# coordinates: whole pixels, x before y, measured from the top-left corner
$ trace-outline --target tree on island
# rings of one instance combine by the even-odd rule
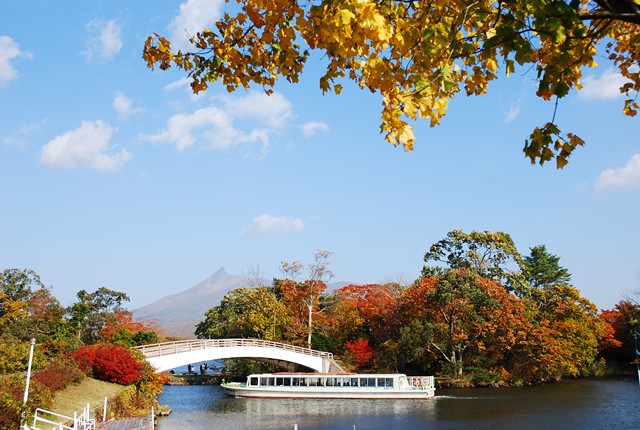
[[[558,100],[580,88],[584,69],[597,66],[596,59],[603,53],[626,80],[619,90],[627,96],[622,109],[624,115],[635,116],[639,107],[636,98],[640,85],[638,62],[640,58],[640,6],[636,0],[598,0],[468,1],[456,0],[447,2],[350,0],[236,0],[238,8],[191,37],[192,52],[174,51],[167,38],[154,34],[145,41],[143,57],[150,69],[157,66],[163,70],[176,66],[188,74],[194,94],[204,90],[213,82],[220,82],[230,92],[256,84],[270,94],[279,77],[296,84],[312,51],[319,51],[327,66],[319,82],[322,92],[342,93],[343,81],[351,81],[360,87],[379,94],[382,98],[381,131],[390,143],[412,150],[415,139],[410,122],[423,117],[433,126],[439,124],[453,98],[461,92],[469,96],[485,94],[499,74],[508,75],[516,71],[535,73],[538,84],[536,95],[546,101],[555,100],[552,120],[535,128],[525,143],[524,152],[533,164],[555,160],[558,169],[565,166],[571,153],[585,142],[574,133],[563,133],[554,121]]]

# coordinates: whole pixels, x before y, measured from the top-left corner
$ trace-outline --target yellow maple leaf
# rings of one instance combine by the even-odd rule
[[[338,19],[341,25],[349,25],[351,21],[355,18],[355,14],[349,10],[347,9],[343,9],[338,12]]]

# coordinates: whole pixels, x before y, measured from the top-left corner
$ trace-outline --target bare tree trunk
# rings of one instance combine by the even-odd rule
[[[313,308],[313,304],[310,303],[308,306],[308,335],[307,340],[308,348],[311,349],[312,347],[312,322]]]

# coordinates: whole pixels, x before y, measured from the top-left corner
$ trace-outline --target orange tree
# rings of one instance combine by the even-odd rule
[[[606,333],[605,323],[598,317],[596,305],[581,296],[576,288],[569,286],[554,286],[547,288],[533,290],[531,298],[528,303],[532,321],[532,328],[518,345],[510,363],[514,378],[532,382],[542,382],[559,379],[563,376],[579,376],[592,374],[597,361],[599,343]]]
[[[617,362],[620,365],[626,367],[636,359],[636,348],[640,349],[640,338],[634,340],[634,333],[640,333],[640,305],[635,301],[628,299],[624,299],[617,303],[614,310],[606,310],[601,312],[600,317],[611,325],[614,333],[614,339],[620,342],[620,346],[616,349],[615,345],[607,344],[601,344],[601,355],[609,361]]]
[[[340,288],[336,293],[340,301],[348,303],[350,308],[358,315],[357,321],[362,323],[360,327],[355,327],[347,331],[353,336],[348,340],[355,341],[361,337],[366,339],[377,352],[377,363],[383,370],[392,370],[398,367],[399,345],[398,341],[402,324],[401,313],[401,308],[403,289],[401,285],[394,283],[381,284],[351,285]]]
[[[511,74],[518,69],[535,73],[538,81],[537,96],[544,100],[558,100],[580,87],[584,69],[596,66],[599,45],[604,45],[604,52],[627,80],[620,89],[628,95],[622,107],[625,115],[635,116],[638,106],[634,98],[640,88],[640,77],[637,67],[640,56],[640,7],[635,0],[587,0],[473,1],[459,0],[438,2],[382,0],[236,0],[237,8],[191,38],[192,48],[186,52],[175,51],[167,39],[156,34],[145,41],[143,57],[149,67],[165,69],[174,65],[188,73],[194,93],[205,90],[211,82],[220,82],[230,91],[255,85],[263,87],[269,94],[279,77],[296,83],[313,51],[319,51],[327,64],[319,83],[321,91],[341,94],[344,80],[379,94],[382,102],[381,129],[390,143],[412,150],[415,140],[410,122],[423,117],[432,126],[439,124],[453,98],[461,92],[467,95],[483,95],[498,76]],[[557,168],[565,166],[572,151],[585,143],[576,134],[562,132],[553,119],[534,130],[525,142],[524,151],[533,164],[555,160]]]
[[[329,305],[320,329],[325,333],[332,338],[337,348],[334,352],[345,352],[344,347],[348,341],[366,337],[367,331],[364,320],[360,313],[359,302],[353,299],[350,293],[350,286],[346,286],[338,289],[328,298]]]
[[[341,300],[345,300],[351,302],[361,318],[370,338],[374,344],[379,345],[389,339],[397,337],[401,323],[400,309],[402,296],[402,288],[399,284],[390,283],[386,284],[349,285],[341,288],[337,293]]]
[[[105,324],[100,333],[100,337],[103,341],[108,343],[130,347],[147,344],[157,343],[159,338],[158,335],[160,328],[148,322],[134,321],[132,313],[128,311],[117,311],[111,315],[107,315],[105,319]]]
[[[420,330],[418,334],[403,331],[403,339],[413,339],[413,345],[421,345],[421,351],[430,355],[432,359],[446,363],[442,367],[452,374],[459,377],[463,375],[466,367],[476,367],[505,374],[504,366],[505,358],[524,336],[529,327],[529,322],[524,316],[524,302],[504,289],[499,282],[482,277],[467,269],[448,269],[433,278],[422,278],[411,290],[418,290],[413,295],[424,296],[424,312],[408,324]]]

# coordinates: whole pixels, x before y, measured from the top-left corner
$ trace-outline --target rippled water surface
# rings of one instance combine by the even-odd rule
[[[297,423],[299,430],[324,429],[381,429],[612,429],[640,429],[640,388],[637,379],[580,380],[536,387],[485,389],[438,389],[435,398],[430,400],[313,400],[277,399],[237,399],[224,396],[219,386],[166,386],[158,402],[171,406],[171,416],[158,419],[158,430],[185,429],[227,429],[232,430],[265,429],[293,429]]]

